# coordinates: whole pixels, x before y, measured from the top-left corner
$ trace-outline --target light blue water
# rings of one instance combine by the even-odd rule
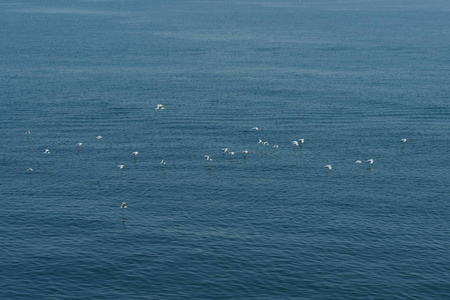
[[[447,299],[450,295],[449,213],[450,75],[450,3],[443,0],[421,1],[305,1],[141,1],[57,1],[16,2],[0,0],[0,95],[1,245],[0,298],[5,299]],[[292,140],[306,139],[301,147],[293,146]],[[166,110],[154,110],[156,103],[163,103]],[[225,146],[236,155],[222,154]],[[120,209],[120,201],[126,201],[128,209]],[[258,138],[268,142],[268,146],[258,144]],[[365,162],[372,157],[376,162],[371,166]],[[205,155],[210,154],[214,160],[206,162]],[[331,172],[323,167],[332,164]]]

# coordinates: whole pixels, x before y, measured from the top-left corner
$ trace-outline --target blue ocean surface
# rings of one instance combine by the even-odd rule
[[[58,0],[24,1],[0,0],[0,202],[0,233],[2,252],[0,260],[0,299],[450,299],[450,156],[450,2],[446,0],[169,0]],[[154,109],[161,103],[165,109]]]

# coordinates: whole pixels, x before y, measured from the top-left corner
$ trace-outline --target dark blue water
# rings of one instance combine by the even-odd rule
[[[53,0],[20,2],[0,0],[0,167],[1,225],[0,299],[448,299],[450,295],[450,209],[449,188],[450,106],[450,2],[443,0],[402,0],[202,1],[123,0],[109,1]],[[290,142],[304,138],[306,142],[298,147]],[[163,103],[166,110],[154,110],[157,103]],[[128,204],[126,209],[119,208],[122,200]],[[257,144],[260,138],[270,145]],[[331,172],[323,167],[332,164]]]

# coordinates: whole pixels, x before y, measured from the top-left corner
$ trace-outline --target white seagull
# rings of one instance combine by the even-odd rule
[[[228,148],[223,148],[222,151],[224,153],[226,153],[228,150]]]
[[[274,145],[273,148],[279,148],[279,146],[278,145]]]
[[[27,170],[28,172],[32,172],[33,170],[33,168],[28,168]]]
[[[355,163],[360,164],[363,162],[360,160],[356,160]]]
[[[374,159],[368,159],[367,162],[371,165],[373,165],[374,161]]]
[[[45,149],[44,154],[49,154],[52,153],[48,150],[50,149]]]
[[[117,165],[117,167],[119,167],[121,169],[125,168],[124,167],[124,165],[122,163],[121,165]]]
[[[248,154],[250,152],[247,150],[242,151],[243,154]]]
[[[234,155],[236,153],[234,152],[229,152],[230,155]]]
[[[127,202],[122,201],[121,204],[120,208],[127,208],[126,203]]]
[[[102,136],[100,135],[95,138],[98,140],[102,139]]]
[[[136,151],[131,154],[135,157],[137,156],[139,152]]]
[[[260,129],[257,127],[253,127],[252,130],[258,131]]]
[[[292,144],[296,146],[299,146],[299,142],[297,141],[292,141]]]
[[[259,139],[258,144],[262,144],[263,142],[263,140],[261,139]]]
[[[166,108],[162,105],[164,104],[156,104],[156,106],[155,110],[162,110]]]
[[[299,139],[299,141],[302,145],[303,144],[305,140],[303,139]]]
[[[327,170],[332,170],[332,166],[330,165],[325,165],[324,167],[329,169]]]
[[[77,143],[77,146],[80,147],[84,144],[80,142],[81,143]]]
[[[26,132],[24,133],[28,135],[32,133],[30,131],[26,131]]]
[[[204,155],[204,158],[205,156],[207,161],[212,161],[211,155]]]
[[[166,162],[163,158],[160,163],[161,164],[166,164]]]
[[[407,139],[403,138],[405,139],[401,139],[401,142],[406,143],[407,141]]]

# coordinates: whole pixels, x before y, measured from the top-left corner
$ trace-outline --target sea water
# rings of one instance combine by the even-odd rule
[[[76,0],[14,1],[0,0],[0,62],[1,244],[0,299],[448,299],[450,295],[450,203],[449,194],[450,98],[450,2],[443,0],[371,0],[271,1],[259,0],[201,1],[124,0],[86,1]],[[156,104],[164,104],[165,110],[155,110]],[[291,141],[306,140],[297,147]]]

